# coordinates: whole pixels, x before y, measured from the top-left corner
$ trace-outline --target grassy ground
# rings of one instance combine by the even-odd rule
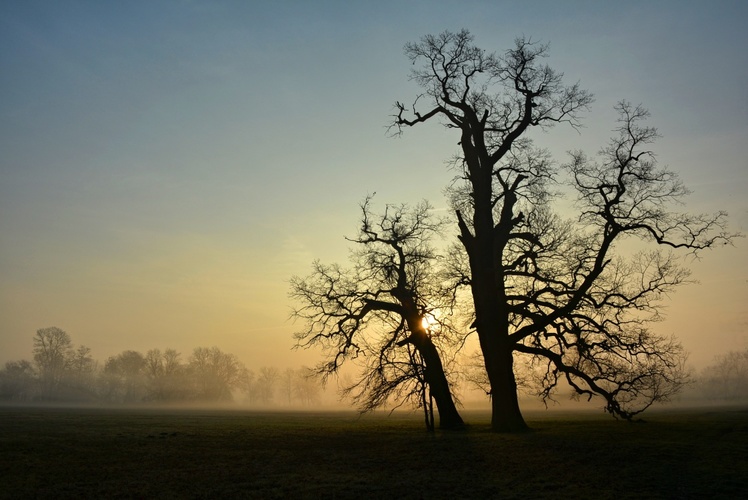
[[[748,411],[744,409],[710,409],[649,413],[646,423],[629,424],[596,414],[529,413],[526,418],[534,431],[520,435],[499,435],[489,432],[487,413],[465,413],[472,426],[465,432],[427,434],[419,415],[358,417],[351,413],[264,413],[201,411],[0,408],[0,498],[503,498],[748,498]]]

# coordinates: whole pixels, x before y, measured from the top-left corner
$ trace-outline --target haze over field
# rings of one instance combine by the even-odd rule
[[[60,326],[100,361],[128,349],[173,348],[187,354],[196,346],[220,346],[250,366],[296,367],[317,361],[316,351],[292,351],[294,326],[289,320],[288,279],[308,273],[312,260],[345,261],[348,245],[342,236],[354,234],[361,198],[375,191],[378,204],[428,200],[438,209],[448,209],[442,191],[454,175],[443,164],[457,151],[454,139],[437,126],[408,131],[406,140],[389,138],[385,131],[396,100],[415,95],[402,45],[429,33],[469,28],[479,46],[502,53],[520,34],[551,43],[549,64],[596,95],[580,134],[565,127],[530,134],[562,163],[568,150],[581,148],[592,154],[607,143],[615,124],[614,104],[622,98],[646,106],[663,137],[653,147],[660,162],[670,166],[694,192],[685,208],[692,212],[729,211],[731,231],[748,232],[748,38],[748,5],[743,2],[489,2],[271,2],[148,1],[126,3],[25,1],[0,5],[0,162],[0,362],[31,357],[32,337],[38,328]],[[699,284],[682,287],[674,297],[656,331],[679,336],[696,366],[706,366],[716,354],[748,348],[748,239],[711,251],[690,265]]]

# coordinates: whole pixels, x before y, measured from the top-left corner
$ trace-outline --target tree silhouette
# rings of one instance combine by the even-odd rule
[[[59,388],[73,354],[73,345],[69,334],[60,328],[54,327],[38,329],[33,339],[33,357],[40,374],[43,394],[48,397]]]
[[[206,400],[232,400],[232,390],[239,387],[243,374],[247,370],[235,355],[222,352],[218,347],[207,348],[199,347],[194,349],[188,363],[188,368],[195,385],[196,394],[199,399]]]
[[[748,348],[741,351],[732,351],[716,356],[713,363],[702,370],[698,382],[701,395],[707,398],[729,401],[748,401]]]
[[[141,401],[147,393],[146,382],[146,359],[139,351],[126,350],[119,354],[108,358],[105,363],[102,375],[101,388],[103,397],[108,400],[118,402],[130,402]]]
[[[181,354],[174,349],[166,349],[162,352],[158,349],[150,349],[145,356],[145,373],[148,380],[148,398],[153,400],[160,401],[182,399],[187,399],[189,392],[189,385],[187,380],[185,367],[180,361]]]
[[[294,312],[295,317],[305,322],[305,328],[296,334],[297,345],[303,347],[318,345],[325,349],[326,360],[317,368],[322,375],[335,374],[346,359],[359,360],[363,366],[362,377],[343,391],[353,397],[363,411],[369,411],[385,404],[392,398],[399,403],[410,401],[427,409],[424,404],[426,387],[437,403],[441,428],[461,427],[463,422],[456,408],[440,351],[448,350],[453,336],[447,320],[453,299],[439,287],[434,269],[435,253],[428,242],[438,229],[440,223],[429,214],[429,204],[423,203],[411,209],[406,206],[387,206],[383,214],[377,215],[371,211],[371,196],[361,204],[362,216],[358,235],[350,240],[356,248],[352,255],[352,268],[345,269],[337,265],[325,265],[315,261],[313,273],[306,278],[292,277],[290,296],[301,304]],[[430,330],[423,321],[432,315],[440,321],[438,334]]]
[[[5,401],[26,401],[32,399],[34,395],[36,387],[36,379],[33,365],[28,360],[22,360],[18,361],[9,361],[5,363],[4,367],[0,372],[0,400]]]
[[[655,401],[667,398],[683,383],[682,349],[674,340],[660,338],[648,330],[647,323],[658,319],[658,299],[687,278],[687,272],[678,266],[676,255],[664,252],[660,248],[701,250],[732,238],[725,230],[725,214],[694,216],[670,211],[687,192],[674,173],[659,167],[647,146],[658,136],[655,129],[641,125],[647,111],[622,101],[617,107],[620,116],[618,134],[593,162],[580,152],[573,152],[570,163],[560,170],[528,137],[533,128],[547,129],[562,122],[578,128],[579,114],[591,104],[593,96],[578,85],[563,85],[562,75],[543,63],[548,47],[522,37],[501,57],[474,46],[469,31],[424,36],[419,42],[406,44],[405,53],[414,65],[412,78],[423,90],[410,107],[397,101],[391,130],[398,134],[408,127],[439,119],[459,136],[460,153],[455,164],[463,174],[452,190],[455,212],[465,264],[455,266],[458,283],[466,283],[472,293],[475,323],[492,398],[492,428],[497,431],[520,431],[527,428],[518,405],[514,362],[523,355],[543,371],[541,396],[549,397],[561,378],[582,395],[604,397],[606,411],[628,419]],[[579,218],[566,222],[552,212],[553,186],[563,181],[578,192]],[[617,243],[632,237],[655,248],[627,260],[617,254]]]

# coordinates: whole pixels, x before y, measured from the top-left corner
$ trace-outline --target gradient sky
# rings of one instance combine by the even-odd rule
[[[32,337],[37,329],[57,325],[101,361],[126,349],[177,348],[186,357],[195,346],[215,346],[239,356],[249,367],[312,364],[319,354],[291,351],[294,326],[289,320],[288,278],[308,273],[312,260],[344,261],[348,251],[343,235],[355,234],[358,201],[376,190],[378,203],[428,200],[444,208],[442,189],[453,176],[443,164],[456,150],[457,139],[435,123],[407,131],[403,139],[388,138],[385,129],[396,100],[410,102],[416,93],[402,46],[428,33],[468,28],[482,48],[503,53],[520,34],[551,43],[550,64],[597,96],[581,134],[561,128],[532,136],[563,160],[565,151],[582,148],[593,154],[607,141],[615,124],[614,103],[623,98],[646,105],[663,137],[654,147],[660,161],[674,169],[694,192],[684,208],[694,212],[729,211],[732,231],[748,231],[748,2],[739,1],[383,1],[45,1],[21,0],[0,2],[0,362],[31,357]],[[699,366],[728,349],[748,349],[748,241],[744,237],[733,246],[709,252],[691,266],[700,283],[680,289],[668,305],[668,320],[657,325],[658,332],[679,336]]]

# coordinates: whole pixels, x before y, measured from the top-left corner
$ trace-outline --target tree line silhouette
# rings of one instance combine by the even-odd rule
[[[274,367],[260,367],[256,372],[247,368],[234,354],[227,353],[216,347],[197,347],[186,357],[174,349],[150,349],[145,354],[134,350],[126,350],[100,363],[93,358],[90,348],[83,345],[75,347],[68,332],[56,327],[38,329],[33,338],[32,360],[8,361],[0,370],[0,401],[13,402],[135,403],[148,402],[239,402],[258,406],[277,405],[318,405],[322,389],[318,380],[310,376],[306,368],[280,370]]]

